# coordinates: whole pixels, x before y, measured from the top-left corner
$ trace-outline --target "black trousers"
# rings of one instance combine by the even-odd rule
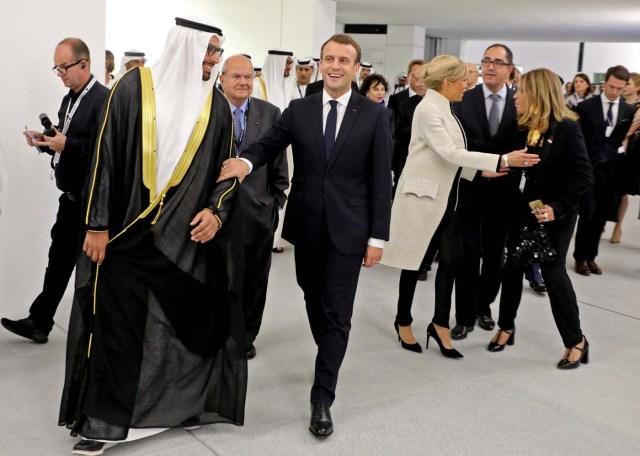
[[[563,341],[565,347],[573,347],[582,340],[582,334],[579,317],[579,311],[576,296],[570,280],[566,271],[566,258],[569,246],[576,222],[575,215],[570,221],[554,222],[544,224],[551,243],[558,255],[553,262],[541,265],[542,276],[546,285],[554,319]],[[502,283],[502,290],[500,302],[500,312],[498,324],[501,329],[508,330],[514,328],[517,311],[521,300],[523,285],[523,268],[507,262],[504,267]],[[510,234],[507,247],[510,251],[518,242],[519,235],[524,224],[518,223],[513,225]]]
[[[345,355],[351,326],[351,320],[358,279],[364,255],[346,255],[338,252],[331,242],[325,225],[319,242],[310,247],[295,246],[295,257],[297,281],[304,294],[308,319],[313,337],[318,349],[315,365],[314,383],[311,390],[310,401],[316,403],[332,404],[334,400],[339,370]]]
[[[244,269],[243,278],[242,301],[246,335],[246,341],[253,342],[256,338],[259,332],[265,308],[268,280],[272,258],[273,234],[257,243],[252,245],[245,245],[244,250]]]
[[[579,219],[576,233],[575,246],[573,256],[576,261],[591,261],[597,257],[600,238],[607,221],[608,215],[618,193],[617,175],[618,171],[618,157],[603,163],[593,164],[594,178],[594,184],[581,198],[579,210]]]
[[[482,263],[480,271],[480,281],[477,302],[477,316],[491,316],[491,310],[490,305],[496,300],[500,287],[505,259],[505,248],[509,227],[509,216],[507,210],[499,210],[495,211],[483,211],[481,218],[482,254]],[[501,201],[502,207],[509,207],[505,201],[505,195],[495,195],[496,198],[488,201]]]
[[[457,217],[451,204],[447,209],[431,241],[437,244],[440,257],[435,279],[435,306],[433,323],[448,328],[451,305],[451,298],[457,269],[459,268],[461,256],[461,243],[459,234]],[[401,326],[409,325],[413,320],[411,314],[411,309],[419,271],[402,270],[400,275],[399,294],[396,321]]]
[[[50,332],[54,323],[53,318],[66,289],[74,268],[81,245],[81,204],[78,200],[72,201],[67,194],[62,194],[59,199],[59,205],[56,220],[51,230],[51,244],[48,256],[48,263],[45,273],[42,291],[33,302],[29,311],[30,317],[43,332]]]
[[[460,265],[455,278],[455,292],[456,324],[469,327],[474,326],[477,315],[477,305],[481,283],[480,277],[482,249],[481,222],[480,207],[476,205],[467,205],[457,210],[458,220],[458,226],[461,244],[461,254]]]

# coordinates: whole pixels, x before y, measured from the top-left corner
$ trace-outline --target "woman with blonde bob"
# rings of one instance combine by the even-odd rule
[[[467,68],[464,62],[453,56],[442,55],[436,57],[424,66],[424,82],[427,92],[415,111],[407,161],[399,181],[392,209],[390,239],[384,250],[383,264],[402,269],[399,290],[398,311],[394,325],[403,348],[416,352],[422,351],[411,331],[411,305],[421,262],[430,243],[435,243],[441,255],[435,281],[435,311],[433,319],[427,330],[427,349],[430,336],[434,338],[444,356],[451,358],[462,358],[461,354],[452,347],[449,334],[449,318],[455,273],[460,257],[460,241],[456,216],[457,184],[460,177],[472,180],[479,169],[487,178],[502,175],[510,166],[529,167],[537,163],[538,157],[523,150],[501,155],[467,151],[464,130],[451,110],[450,102],[460,102],[467,87]]]
[[[580,126],[576,121],[576,115],[564,103],[560,81],[557,75],[548,69],[541,68],[530,71],[522,77],[518,90],[514,96],[519,126],[515,144],[521,144],[540,157],[540,163],[532,169],[510,169],[514,192],[520,195],[517,207],[506,209],[512,214],[507,248],[509,255],[514,252],[524,227],[535,228],[537,224],[543,224],[551,245],[556,251],[555,259],[541,265],[541,271],[546,285],[554,319],[566,349],[557,367],[561,369],[572,369],[589,361],[589,345],[581,330],[576,296],[566,270],[566,256],[575,226],[579,199],[592,183],[593,174]],[[494,352],[502,351],[506,345],[513,345],[515,334],[515,318],[521,298],[523,269],[512,261],[507,261],[504,268],[498,325],[499,329],[488,346],[488,350]],[[532,210],[529,203],[539,200],[538,208]]]

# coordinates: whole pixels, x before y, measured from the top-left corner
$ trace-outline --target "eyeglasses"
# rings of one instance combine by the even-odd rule
[[[57,75],[59,76],[66,75],[69,69],[70,68],[78,64],[87,59],[80,59],[75,62],[71,64],[64,66],[56,66],[52,67],[52,71]]]
[[[495,68],[501,68],[506,66],[510,66],[512,64],[503,61],[499,59],[493,60],[487,57],[488,58],[483,58],[480,63],[482,64],[482,66],[488,67],[492,64],[493,64]]]
[[[206,52],[208,56],[212,56],[216,54],[216,53],[220,56],[222,56],[224,49],[210,44],[209,46],[208,44],[207,50]]]

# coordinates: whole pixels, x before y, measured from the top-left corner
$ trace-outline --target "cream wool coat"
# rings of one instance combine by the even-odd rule
[[[393,267],[411,270],[418,270],[430,242],[445,212],[449,196],[458,168],[463,167],[461,177],[471,181],[478,170],[496,171],[499,157],[494,154],[466,151],[466,142],[462,128],[452,113],[449,100],[435,90],[428,90],[424,98],[417,107],[413,118],[411,139],[407,161],[398,183],[398,187],[393,204],[389,240],[385,245],[383,257],[381,263]]]

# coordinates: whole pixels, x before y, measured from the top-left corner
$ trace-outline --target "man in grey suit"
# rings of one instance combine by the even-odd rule
[[[242,299],[246,335],[247,357],[251,360],[256,354],[254,343],[260,328],[265,305],[274,233],[278,223],[278,209],[283,207],[286,200],[285,192],[289,184],[287,159],[284,151],[270,160],[266,166],[257,169],[246,178],[238,190],[235,211],[230,221],[235,230],[242,230],[244,257],[242,280]],[[220,80],[225,95],[230,104],[234,120],[234,151],[236,156],[245,148],[259,139],[280,116],[280,109],[265,101],[249,97],[253,88],[253,66],[251,60],[243,55],[236,55],[227,59],[223,65]]]

